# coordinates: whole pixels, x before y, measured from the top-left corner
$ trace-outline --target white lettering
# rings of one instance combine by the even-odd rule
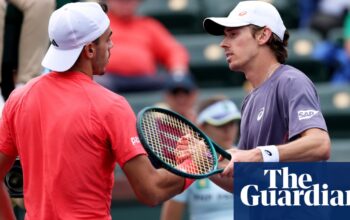
[[[243,187],[240,195],[241,199],[243,203],[244,204],[248,206],[255,206],[259,204],[259,196],[252,196],[253,200],[253,203],[251,204],[249,203],[248,198],[248,194],[249,188],[253,187],[255,190],[255,192],[258,192],[258,186],[256,185],[247,185]]]
[[[277,189],[276,182],[277,182],[276,178],[276,174],[277,172],[280,176],[281,174],[281,170],[264,170],[264,175],[265,175],[269,173],[270,175],[270,184],[268,188],[271,189]]]
[[[316,115],[319,111],[313,110],[300,110],[302,111],[298,111],[298,119],[301,120],[309,119]]]
[[[140,141],[138,137],[131,137],[130,139],[132,144],[135,145],[140,143]]]

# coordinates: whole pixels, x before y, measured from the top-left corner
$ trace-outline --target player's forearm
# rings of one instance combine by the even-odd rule
[[[183,219],[183,215],[186,208],[186,203],[182,202],[179,202],[172,199],[169,200],[163,203],[160,216],[160,220],[179,220]]]
[[[9,196],[5,188],[4,184],[0,184],[0,199],[1,203],[0,208],[0,220],[14,220],[16,219],[14,214]]]
[[[147,157],[143,155],[136,157],[129,161],[124,165],[123,169],[139,201],[147,205],[151,206],[155,206],[181,192],[181,191],[184,186],[184,178],[175,175],[171,173],[164,169],[155,169],[152,165]]]
[[[329,137],[328,133],[322,130],[318,129],[310,129],[305,131],[300,138],[287,144],[278,146],[279,154],[280,161],[284,162],[301,161],[317,161],[328,160],[330,156],[330,146],[331,146]]]
[[[221,177],[220,175],[215,175],[210,177],[210,180],[220,187],[228,192],[233,193],[234,190],[233,185],[233,181],[234,181],[233,177],[224,177],[226,176]]]
[[[152,194],[158,196],[154,196],[153,202],[156,205],[160,204],[160,203],[165,201],[180,193],[184,187],[184,178],[171,173],[164,169],[158,169],[157,172],[158,172],[158,176],[157,180],[154,184],[153,190]]]

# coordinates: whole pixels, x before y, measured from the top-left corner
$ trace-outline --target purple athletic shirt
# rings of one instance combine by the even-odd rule
[[[310,79],[302,72],[288,65],[281,65],[270,78],[265,81],[261,86],[253,90],[243,101],[241,112],[242,111],[240,140],[238,146],[241,149],[251,149],[259,146],[284,144],[298,137],[300,133],[311,128],[318,128],[327,131],[326,124],[321,111],[318,95],[314,86]]]

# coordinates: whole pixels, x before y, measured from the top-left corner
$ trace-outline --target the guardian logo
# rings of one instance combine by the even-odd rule
[[[246,185],[240,190],[240,197],[243,204],[247,206],[266,206],[270,207],[279,206],[285,207],[290,206],[306,206],[310,207],[323,206],[330,206],[334,207],[343,206],[350,206],[350,190],[330,190],[328,184],[325,183],[321,184],[315,182],[312,175],[308,173],[297,174],[295,173],[290,173],[288,167],[283,167],[280,169],[264,169],[263,174],[267,183],[267,189],[260,190],[258,185],[254,184]]]

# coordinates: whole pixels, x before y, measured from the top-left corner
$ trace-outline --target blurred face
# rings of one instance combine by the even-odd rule
[[[205,133],[215,142],[219,145],[221,146],[225,149],[229,149],[233,146],[237,139],[239,126],[238,122],[234,121],[230,122],[220,126],[214,126],[207,123],[202,124],[200,127],[203,131]]]
[[[103,75],[105,72],[106,65],[107,65],[109,60],[110,54],[110,50],[113,46],[113,43],[111,39],[112,32],[110,28],[108,28],[103,35],[99,38],[97,42],[93,43],[96,53],[93,59],[93,74],[96,75]]]
[[[252,35],[251,30],[249,26],[245,26],[237,28],[225,28],[224,33],[224,38],[220,45],[224,49],[226,56],[226,60],[228,63],[230,70],[243,71],[252,59],[257,55],[258,51],[258,44],[256,40]]]
[[[194,107],[197,97],[197,92],[195,91],[189,91],[180,89],[172,92],[167,93],[165,99],[166,97],[166,101],[171,109],[181,114],[186,117],[187,117],[191,120],[193,120],[194,114]]]
[[[119,17],[127,19],[133,17],[136,13],[139,6],[141,0],[108,0],[107,2],[109,10],[112,13]]]

